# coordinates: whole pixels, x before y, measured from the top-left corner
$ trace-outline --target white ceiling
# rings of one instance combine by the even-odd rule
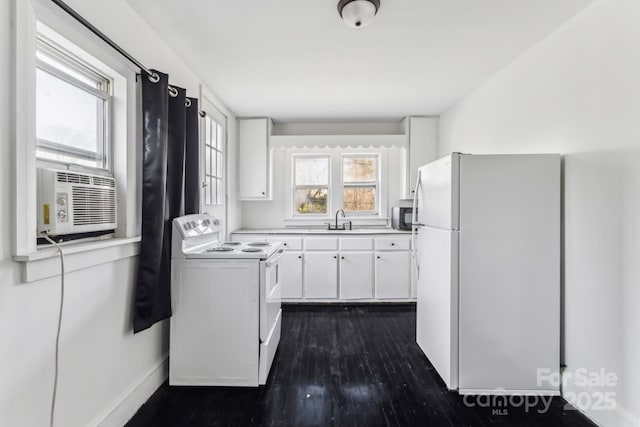
[[[126,0],[198,74],[206,85],[238,116],[267,116],[279,119],[365,119],[396,118],[408,115],[438,114],[452,105],[576,14],[594,0],[382,0],[379,13],[368,27],[356,30],[347,27],[338,16],[335,0]]]

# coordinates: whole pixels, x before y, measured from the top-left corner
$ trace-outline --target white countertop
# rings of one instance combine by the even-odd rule
[[[281,234],[320,235],[347,235],[392,234],[410,234],[411,230],[397,230],[389,228],[355,228],[352,230],[328,230],[325,228],[272,228],[268,229],[240,229],[232,232],[231,234]]]

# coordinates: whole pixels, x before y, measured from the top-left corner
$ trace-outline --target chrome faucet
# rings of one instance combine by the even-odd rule
[[[343,210],[342,209],[338,209],[336,212],[335,217],[335,229],[337,230],[339,228],[338,225],[338,215],[341,211],[342,213],[342,217],[345,217],[345,214]]]

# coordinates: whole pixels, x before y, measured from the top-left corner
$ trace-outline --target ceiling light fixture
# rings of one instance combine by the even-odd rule
[[[337,7],[339,14],[348,26],[352,28],[362,28],[369,24],[377,13],[380,7],[380,0],[340,0]]]

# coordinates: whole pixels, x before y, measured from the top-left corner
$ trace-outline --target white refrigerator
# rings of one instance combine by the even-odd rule
[[[414,266],[417,277],[417,343],[448,387],[462,394],[559,394],[559,387],[550,380],[550,373],[558,373],[560,368],[560,282],[561,160],[558,154],[505,155],[471,155],[454,153],[420,168],[413,206],[418,207],[413,229]]]

